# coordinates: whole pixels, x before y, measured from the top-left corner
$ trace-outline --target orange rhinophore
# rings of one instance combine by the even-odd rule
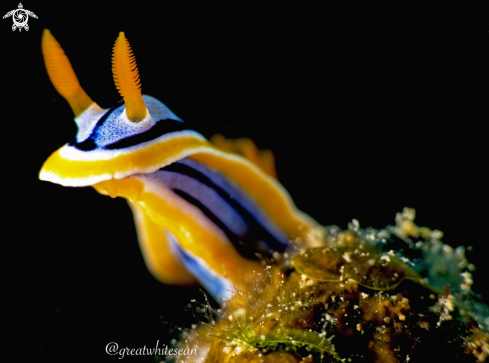
[[[147,110],[141,94],[141,86],[136,61],[133,53],[128,41],[123,32],[120,32],[113,48],[112,67],[113,75],[116,86],[120,94],[123,98],[126,106],[126,113],[128,118],[132,121],[136,122],[144,119],[147,115]]]
[[[60,95],[67,100],[77,118],[94,103],[81,86],[69,61],[60,45],[48,29],[44,29],[42,37],[42,51],[46,68],[50,79],[55,88]]]

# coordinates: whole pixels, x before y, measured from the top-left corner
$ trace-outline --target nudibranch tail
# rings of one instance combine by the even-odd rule
[[[57,91],[62,97],[66,99],[74,113],[75,117],[78,117],[94,103],[80,85],[78,80],[69,60],[60,45],[48,29],[44,29],[41,44],[44,61],[50,80]]]
[[[126,112],[127,116],[130,120],[135,122],[143,120],[147,114],[147,110],[141,94],[141,87],[139,75],[135,58],[132,50],[123,32],[120,33],[113,48],[112,67],[113,75],[116,87],[123,98],[126,106]]]
[[[273,154],[270,150],[260,150],[251,139],[246,138],[232,139],[228,139],[218,133],[210,137],[211,143],[219,149],[227,152],[239,154],[260,168],[264,172],[273,178],[278,179],[276,170],[275,161]]]

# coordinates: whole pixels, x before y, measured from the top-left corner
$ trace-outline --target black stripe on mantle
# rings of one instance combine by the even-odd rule
[[[104,146],[103,149],[110,150],[115,150],[127,148],[141,144],[145,142],[151,141],[163,135],[174,132],[186,130],[190,130],[187,124],[183,123],[183,122],[171,119],[164,119],[157,121],[153,127],[145,132],[127,137],[108,145]],[[95,142],[93,134],[87,139],[80,143],[73,143],[73,140],[69,145],[74,147],[82,151],[90,151],[95,149],[99,146]]]
[[[270,255],[270,250],[279,252],[283,252],[287,245],[286,241],[279,241],[248,211],[235,199],[219,186],[213,182],[204,174],[184,164],[176,162],[159,169],[161,170],[173,172],[188,176],[211,188],[230,206],[239,213],[249,227],[248,233],[242,236],[237,236],[240,241],[244,242],[246,246],[253,248],[254,252],[258,252],[266,256]],[[249,258],[242,249],[243,247],[238,245],[220,225],[218,225],[225,233],[241,254]],[[260,241],[268,246],[260,245]]]

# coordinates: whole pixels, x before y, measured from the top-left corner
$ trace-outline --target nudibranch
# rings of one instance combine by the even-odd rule
[[[229,145],[214,145],[197,132],[193,130],[161,102],[150,96],[141,94],[141,85],[134,55],[123,32],[119,34],[113,49],[112,69],[116,87],[123,99],[108,109],[101,109],[83,90],[65,53],[47,28],[42,35],[42,50],[48,75],[56,90],[71,106],[78,129],[75,139],[54,152],[45,162],[40,172],[39,179],[71,187],[93,186],[100,194],[126,198],[133,212],[141,249],[148,269],[160,281],[171,284],[186,284],[198,281],[215,297],[222,299],[229,297],[234,289],[243,287],[254,273],[263,269],[262,259],[272,260],[275,252],[282,252],[294,244],[304,240],[306,232],[318,224],[313,219],[296,208],[288,193],[273,175],[273,160],[268,153],[262,156],[252,144],[240,143],[245,152],[234,153]]]

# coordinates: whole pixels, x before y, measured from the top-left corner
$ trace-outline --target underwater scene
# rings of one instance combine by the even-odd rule
[[[482,7],[420,6],[409,1],[380,4],[330,2],[323,4],[194,4],[142,1],[130,5],[114,2],[5,4],[2,32],[5,128],[3,142],[7,204],[4,228],[5,343],[20,361],[255,363],[489,361],[489,265],[487,261],[487,150],[489,31]]]

